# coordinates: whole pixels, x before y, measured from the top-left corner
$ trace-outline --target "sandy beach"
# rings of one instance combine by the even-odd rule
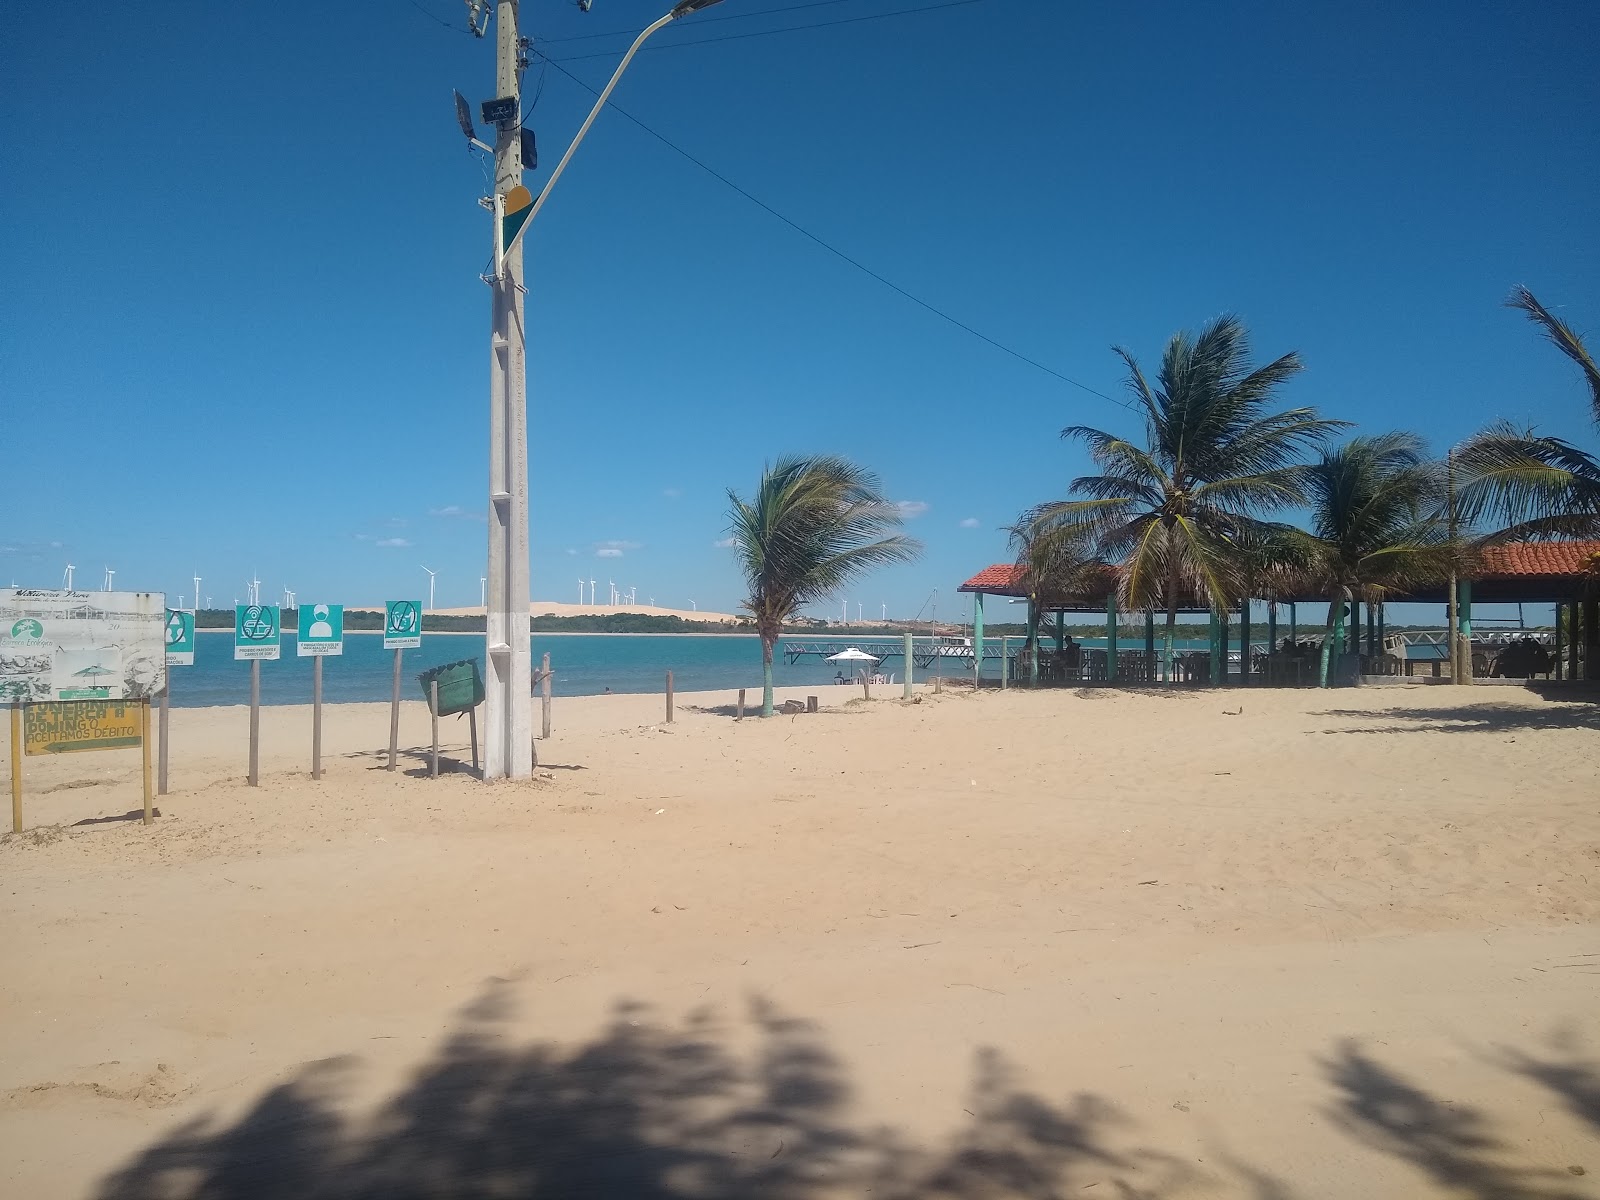
[[[309,710],[265,708],[262,787],[244,786],[246,709],[175,710],[171,790],[153,827],[141,826],[136,752],[26,759],[28,832],[2,842],[4,981],[0,1031],[0,1195],[133,1200],[270,1197],[941,1197],[1567,1198],[1600,1196],[1600,708],[1511,688],[1404,687],[1330,691],[920,693],[914,702],[823,687],[820,714],[734,722],[728,694],[682,695],[669,728],[658,696],[561,697],[531,784],[484,786],[461,772],[426,778],[427,711],[405,706],[401,773],[383,770],[387,705],[329,707],[324,780],[309,779]],[[464,756],[465,724],[446,720],[447,754]]]

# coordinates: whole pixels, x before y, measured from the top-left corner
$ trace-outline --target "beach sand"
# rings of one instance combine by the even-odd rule
[[[387,705],[329,707],[324,780],[310,781],[308,710],[265,708],[262,787],[244,787],[246,709],[175,710],[171,790],[153,827],[140,822],[136,752],[26,759],[28,832],[0,843],[4,981],[0,1033],[0,1192],[14,1197],[792,1197],[1547,1197],[1600,1197],[1600,708],[1506,688],[1409,687],[1337,691],[920,693],[916,703],[823,687],[821,714],[733,722],[727,694],[678,697],[678,722],[663,729],[661,697],[558,698],[539,778],[523,786],[423,776],[427,713],[405,706],[402,774],[383,770]],[[447,720],[449,754],[462,754],[466,725]]]

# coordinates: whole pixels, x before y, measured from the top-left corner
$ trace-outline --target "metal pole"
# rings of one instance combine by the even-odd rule
[[[166,684],[160,696],[160,705],[158,726],[159,736],[158,779],[158,795],[168,794],[169,727],[170,692],[172,677],[172,667],[167,668]]]
[[[903,698],[911,699],[913,692],[914,641],[912,633],[908,631],[904,635],[904,673]]]
[[[392,682],[391,711],[388,770],[395,771],[397,763],[400,696],[403,650],[397,648],[394,652],[394,660]]]
[[[259,778],[259,712],[260,690],[260,659],[251,659],[250,713],[248,786],[258,786]]]
[[[323,681],[323,655],[317,655],[313,661],[313,719],[312,742],[312,780],[320,780],[322,773],[321,760]]]
[[[1007,690],[1009,682],[1009,637],[1004,636],[1001,638],[1000,685],[1002,690]]]
[[[13,833],[22,833],[23,824],[22,781],[23,731],[22,708],[21,703],[13,703],[10,707],[11,747],[11,788]]]
[[[140,705],[143,803],[142,824],[149,826],[152,822],[152,794],[150,737],[151,729],[149,701],[147,697]]]
[[[520,240],[503,255],[501,269],[492,286],[491,385],[486,632],[487,640],[484,779],[529,778],[533,771],[529,569],[529,542],[523,258]],[[518,98],[518,121],[499,124],[495,138],[495,247],[500,247],[501,196],[522,183],[517,0],[496,0],[496,96]]]
[[[981,688],[983,648],[983,592],[974,593],[973,643],[975,678],[975,689]]]

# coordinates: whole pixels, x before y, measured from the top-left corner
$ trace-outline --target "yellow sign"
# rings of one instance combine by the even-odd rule
[[[141,745],[141,703],[133,702],[91,700],[38,703],[23,705],[23,717],[25,754],[32,755],[136,747]]]

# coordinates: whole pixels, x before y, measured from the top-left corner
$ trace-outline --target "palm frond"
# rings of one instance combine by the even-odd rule
[[[1548,339],[1564,354],[1579,366],[1590,389],[1593,419],[1600,429],[1600,369],[1590,354],[1581,336],[1570,326],[1545,308],[1527,287],[1518,285],[1507,300],[1507,306],[1522,310],[1543,329]]]

